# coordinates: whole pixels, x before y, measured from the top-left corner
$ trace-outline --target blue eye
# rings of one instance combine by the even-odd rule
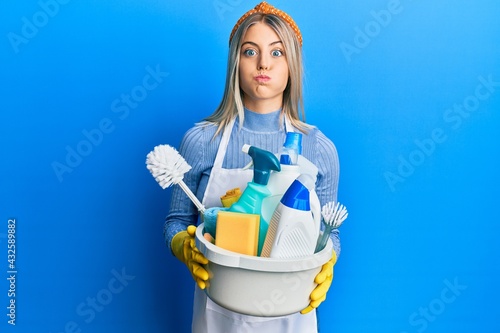
[[[252,57],[250,56],[255,56],[257,54],[255,50],[251,49],[248,49],[243,52],[244,54],[244,55],[248,56]]]
[[[277,57],[279,57],[283,55],[283,52],[280,50],[273,50],[272,52],[272,56]]]

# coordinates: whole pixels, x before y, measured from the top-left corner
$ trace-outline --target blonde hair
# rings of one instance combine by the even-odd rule
[[[218,125],[215,136],[238,114],[240,127],[242,126],[244,119],[244,108],[239,79],[239,64],[241,48],[241,41],[249,28],[254,24],[261,22],[265,23],[273,29],[283,43],[287,60],[289,72],[289,76],[287,85],[284,91],[282,109],[280,120],[285,114],[289,119],[292,125],[302,132],[306,133],[310,126],[305,123],[305,115],[303,107],[302,88],[303,68],[301,46],[295,33],[287,23],[281,17],[271,14],[267,14],[257,13],[250,16],[239,26],[231,40],[229,51],[226,79],[224,94],[220,104],[213,114],[206,118],[201,124],[206,124],[210,123]]]

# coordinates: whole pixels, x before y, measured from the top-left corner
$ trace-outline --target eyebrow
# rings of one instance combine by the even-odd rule
[[[245,45],[246,44],[250,44],[256,47],[258,47],[258,44],[254,43],[256,42],[249,41],[245,41],[247,42],[243,42],[241,46]],[[278,41],[273,42],[268,45],[270,46],[278,44],[283,44],[282,41],[278,40]]]

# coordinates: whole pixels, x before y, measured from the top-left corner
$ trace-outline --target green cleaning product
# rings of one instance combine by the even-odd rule
[[[250,214],[256,214],[260,215],[259,234],[258,253],[256,254],[260,255],[267,232],[269,221],[263,218],[262,214],[262,201],[271,194],[267,186],[271,171],[280,171],[281,167],[278,159],[273,153],[256,147],[245,144],[242,149],[242,151],[250,155],[253,161],[254,171],[253,180],[247,184],[246,188],[239,199],[229,209],[230,212],[236,212]]]

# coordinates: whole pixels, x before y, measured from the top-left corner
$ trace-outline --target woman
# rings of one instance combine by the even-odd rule
[[[184,180],[206,207],[221,206],[220,198],[228,189],[245,184],[252,179],[252,171],[242,169],[250,160],[249,156],[241,152],[243,144],[249,144],[275,153],[279,152],[284,142],[287,131],[299,131],[303,133],[302,154],[319,168],[316,191],[322,205],[330,201],[336,201],[339,172],[337,153],[333,143],[316,128],[303,122],[304,116],[302,108],[302,36],[294,21],[285,13],[263,2],[243,15],[231,33],[228,65],[225,91],[221,104],[213,114],[187,132],[184,137],[179,152],[193,168],[185,175]],[[200,288],[196,288],[193,316],[193,332],[313,332],[317,332],[316,308],[325,298],[333,273],[333,266],[341,248],[337,230],[330,234],[334,244],[334,253],[331,261],[323,267],[324,271],[316,281],[320,285],[311,296],[311,305],[300,313],[282,317],[255,317],[238,314],[219,306],[206,297],[203,291],[208,275],[202,265],[208,261],[194,246],[193,237],[198,215],[196,208],[179,188],[174,187],[170,210],[166,220],[164,231],[166,242],[176,257],[186,264]]]

